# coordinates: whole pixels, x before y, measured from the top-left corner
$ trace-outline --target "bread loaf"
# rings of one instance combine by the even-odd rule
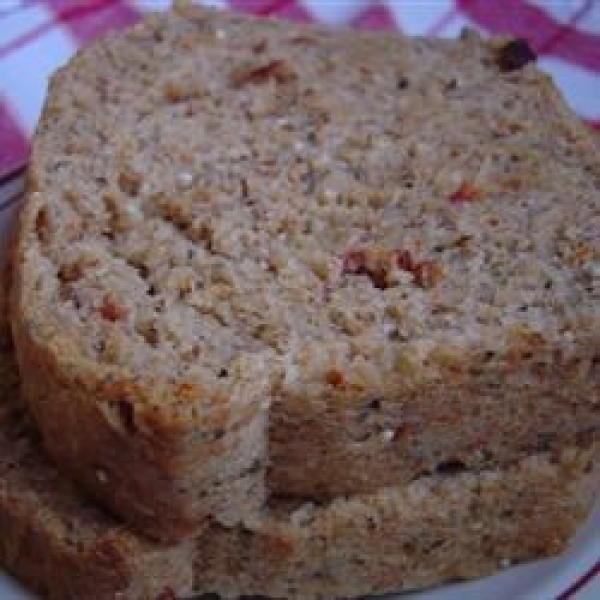
[[[397,35],[331,31],[181,5],[89,47],[55,75],[33,144],[27,195],[14,254],[13,330],[26,399],[50,455],[94,496],[143,533],[166,540],[201,534],[212,516],[227,526],[255,517],[269,496],[286,496],[319,503],[341,496],[369,493],[438,473],[503,468],[532,454],[598,439],[600,412],[598,289],[600,162],[592,139],[566,107],[552,83],[519,49],[523,44],[466,33],[460,40],[408,39]]]

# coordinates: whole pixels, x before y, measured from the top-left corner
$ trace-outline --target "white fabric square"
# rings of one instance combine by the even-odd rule
[[[454,9],[455,5],[454,0],[425,0],[421,1],[409,0],[385,0],[384,3],[394,16],[396,21],[403,32],[412,35],[424,35],[445,16]]]
[[[583,118],[592,119],[600,119],[600,105],[598,101],[598,91],[600,87],[600,75],[557,58],[542,57],[537,61],[540,68],[552,75],[556,85],[562,92],[571,108]]]
[[[361,13],[365,9],[376,3],[371,0],[335,0],[331,1],[317,0],[301,0],[301,3],[317,21],[331,25],[342,25],[346,24]]]
[[[45,95],[49,76],[69,59],[77,48],[63,27],[57,26],[17,51],[11,53],[0,61],[0,82],[2,82],[2,91],[25,130],[29,134],[33,132],[39,116]]]
[[[47,10],[41,5],[35,5],[15,7],[11,10],[9,10],[11,2],[6,3],[0,0],[0,47],[4,46],[28,33],[46,22],[51,18]]]

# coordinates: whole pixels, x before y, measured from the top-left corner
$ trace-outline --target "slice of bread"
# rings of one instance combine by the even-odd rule
[[[50,455],[91,493],[148,536],[170,539],[195,535],[207,526],[209,515],[229,525],[256,515],[270,494],[323,502],[341,495],[372,492],[432,473],[502,467],[541,450],[556,450],[597,437],[600,428],[598,287],[600,162],[592,139],[566,107],[549,78],[526,60],[523,44],[468,34],[457,40],[409,39],[394,35],[326,31],[182,5],[87,48],[54,77],[33,146],[26,203],[14,255],[15,281],[12,323],[25,396]]]
[[[40,449],[38,436],[19,397],[19,380],[13,354],[5,345],[0,353],[0,564],[48,600],[164,600],[211,592],[227,597],[257,594],[271,597],[296,599],[349,597],[433,585],[446,581],[481,576],[514,562],[560,553],[591,504],[593,491],[598,488],[598,477],[591,472],[591,450],[565,450],[560,457],[540,453],[504,470],[424,478],[402,488],[390,488],[371,495],[336,501],[327,506],[299,505],[279,500],[253,521],[229,530],[214,524],[199,538],[170,545],[149,542],[103,512],[55,468]]]

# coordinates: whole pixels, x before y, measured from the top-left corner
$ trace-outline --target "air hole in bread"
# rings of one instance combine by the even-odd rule
[[[128,168],[121,171],[118,176],[117,181],[118,186],[121,191],[131,197],[138,196],[142,182],[142,177],[133,170]]]
[[[35,219],[35,229],[38,239],[42,244],[47,236],[49,223],[48,222],[48,213],[46,208],[42,207],[38,212]]]
[[[451,460],[444,461],[440,463],[436,466],[436,472],[440,474],[448,475],[452,475],[464,471],[466,467],[465,463],[463,461],[456,459],[449,459]]]

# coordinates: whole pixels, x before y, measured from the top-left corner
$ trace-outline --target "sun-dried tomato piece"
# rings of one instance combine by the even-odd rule
[[[330,385],[336,387],[343,385],[344,381],[343,373],[336,369],[331,369],[326,372],[325,377],[326,382]]]
[[[342,270],[342,274],[366,274],[367,255],[365,250],[353,250],[346,253],[343,259]]]
[[[413,256],[409,250],[398,250],[394,252],[394,261],[397,268],[413,274],[415,283],[421,287],[428,289],[434,286],[440,279],[442,275],[442,270],[440,266],[434,262],[430,260],[417,261]]]
[[[388,287],[388,273],[386,269],[381,267],[368,271],[368,275],[372,283],[375,288],[383,290]]]
[[[343,260],[342,269],[342,274],[365,275],[369,277],[374,287],[384,290],[390,286],[390,272],[394,267],[413,274],[415,283],[421,287],[428,289],[436,285],[442,276],[442,268],[434,262],[429,260],[417,261],[408,249],[391,251],[375,250],[371,251],[365,250],[353,250],[346,253]]]
[[[102,318],[106,320],[111,322],[115,322],[120,320],[126,316],[127,312],[124,308],[119,306],[110,298],[107,295],[104,299],[99,311]]]
[[[432,288],[438,283],[442,276],[442,271],[441,267],[432,261],[428,260],[417,263],[412,271],[413,272],[416,284],[423,288],[428,289]]]
[[[385,289],[387,286],[387,278],[389,266],[382,256],[370,256],[365,250],[354,250],[347,252],[343,259],[342,272],[344,274],[365,275],[369,277],[373,285],[379,289]]]
[[[282,60],[273,60],[265,65],[234,74],[231,78],[231,85],[235,88],[239,88],[249,83],[264,83],[273,78],[277,83],[282,83],[294,78],[294,72],[286,61]]]
[[[572,267],[580,266],[586,262],[593,259],[595,254],[594,248],[590,245],[585,244],[580,242],[573,248],[572,252],[568,255],[567,260],[567,264]]]
[[[451,203],[457,204],[465,202],[473,202],[483,199],[483,192],[471,184],[467,182],[463,182],[458,189],[449,196],[449,199]]]
[[[185,398],[192,399],[196,397],[198,392],[196,387],[194,384],[187,382],[182,382],[177,386],[176,392],[177,396]]]
[[[413,256],[409,250],[399,250],[394,253],[396,267],[400,269],[406,271],[411,271],[414,269],[415,263]]]

